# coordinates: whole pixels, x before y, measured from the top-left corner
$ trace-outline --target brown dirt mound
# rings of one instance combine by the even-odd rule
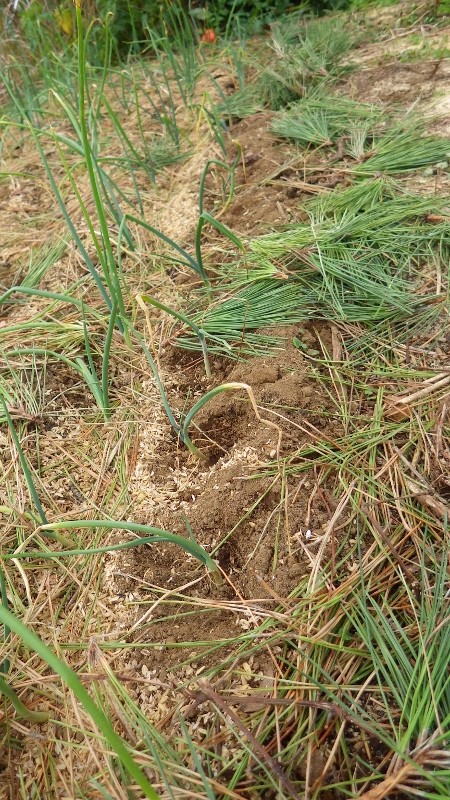
[[[300,543],[321,533],[329,521],[333,509],[325,490],[315,491],[313,476],[298,491],[298,482],[287,480],[276,466],[267,474],[254,475],[276,456],[278,432],[258,420],[244,392],[230,392],[215,397],[196,417],[198,431],[194,437],[196,444],[209,458],[209,468],[194,462],[191,456],[160,444],[149,459],[139,455],[134,479],[134,520],[160,526],[184,536],[188,535],[185,519],[189,521],[198,542],[213,554],[231,582],[218,589],[208,577],[199,582],[199,565],[176,546],[166,544],[129,551],[124,555],[108,557],[107,592],[118,597],[133,594],[134,621],[144,614],[153,587],[160,586],[172,591],[195,580],[193,588],[184,590],[184,595],[225,602],[236,597],[250,601],[255,597],[275,600],[287,596],[310,569],[310,559]],[[333,402],[314,378],[310,359],[299,352],[287,338],[285,348],[274,358],[256,358],[230,367],[225,380],[246,382],[251,386],[262,418],[276,421],[282,431],[281,454],[287,455],[321,435],[334,438],[342,432]],[[150,633],[153,641],[164,643],[206,641],[233,637],[236,632],[236,612],[211,610],[202,616],[175,615],[167,620],[167,610],[158,608],[152,616]],[[331,335],[327,326],[320,326],[320,339],[331,348]],[[317,344],[317,330],[312,326],[301,334]],[[140,434],[144,450],[150,451],[144,431]],[[131,615],[127,610],[123,623],[129,625]],[[171,482],[174,488],[168,503],[168,486]],[[284,330],[292,337],[296,329]]]

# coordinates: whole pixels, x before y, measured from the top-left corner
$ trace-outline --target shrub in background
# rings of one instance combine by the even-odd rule
[[[300,3],[293,0],[217,0],[206,1],[200,0],[163,0],[96,0],[97,13],[101,20],[105,20],[108,13],[112,13],[110,31],[116,52],[122,57],[130,52],[137,52],[145,46],[148,38],[148,28],[166,34],[170,37],[173,33],[173,13],[181,9],[189,15],[193,25],[199,29],[213,28],[216,32],[233,31],[239,25],[250,32],[258,32],[265,25],[277,17],[295,9],[304,8],[305,12],[320,13],[324,11],[347,7],[351,4],[352,0],[304,0]],[[97,31],[97,39],[101,39],[101,32]]]
[[[293,0],[278,0],[275,4],[269,0],[212,0],[206,3],[195,0],[189,4],[189,12],[194,19],[202,21],[207,27],[211,27],[218,31],[228,29],[230,21],[247,25],[256,30],[272,19],[284,13],[294,6]]]
[[[158,0],[96,0],[96,9],[98,17],[104,22],[108,14],[111,14],[109,29],[113,44],[113,49],[119,57],[138,52],[144,47],[148,38],[146,32],[147,28],[154,29],[159,29],[167,2],[158,2]],[[101,49],[102,32],[100,28],[96,32],[97,41]]]
[[[199,40],[204,29],[212,28],[218,33],[227,31],[231,36],[239,27],[250,33],[257,32],[276,17],[297,9],[304,9],[305,13],[319,14],[328,11],[339,10],[363,4],[384,5],[390,0],[303,0],[299,2],[291,0],[208,0],[121,0],[83,0],[83,16],[90,21],[98,20],[94,25],[88,55],[90,62],[96,64],[103,63],[107,38],[105,24],[109,14],[108,26],[112,44],[113,58],[121,60],[131,54],[136,54],[148,46],[149,30],[170,38],[175,35],[176,18],[181,8],[197,31]],[[75,37],[75,20],[73,0],[19,0],[17,6],[8,5],[1,16],[4,27],[22,36],[38,60],[43,49],[47,56],[52,49],[56,52]]]

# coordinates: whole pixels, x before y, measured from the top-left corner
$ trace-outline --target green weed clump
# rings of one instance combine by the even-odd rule
[[[401,196],[364,208],[359,204],[345,207],[344,199],[336,192],[338,203],[342,210],[336,213],[333,209],[331,197],[312,203],[310,211],[311,224],[294,226],[284,232],[270,234],[251,241],[249,262],[254,265],[254,278],[277,274],[282,268],[309,293],[313,292],[317,306],[326,317],[345,320],[374,321],[381,318],[415,313],[415,274],[420,282],[418,270],[433,250],[438,256],[447,228],[445,221],[435,224],[426,221],[426,216],[430,211],[430,201],[422,198]],[[438,200],[433,202],[433,210],[438,216],[445,202]],[[366,196],[366,186],[361,190]],[[356,191],[351,190],[354,199]]]

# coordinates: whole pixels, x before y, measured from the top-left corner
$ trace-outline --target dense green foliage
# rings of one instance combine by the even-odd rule
[[[268,0],[212,0],[206,3],[198,0],[180,0],[174,3],[167,0],[96,0],[96,10],[104,26],[107,14],[112,14],[109,26],[114,50],[121,56],[144,49],[153,33],[162,34],[176,38],[179,31],[180,14],[189,18],[196,36],[200,39],[204,30],[212,28],[216,33],[227,33],[232,35],[243,29],[248,33],[259,32],[268,24],[285,13],[297,10],[304,10],[305,14],[319,14],[329,10],[342,9],[351,5],[352,0],[305,0],[300,3],[289,0],[277,0],[276,4]],[[104,37],[103,27],[97,31],[97,41],[101,51]]]
[[[306,13],[320,14],[326,11],[349,7],[354,0],[305,0],[299,3],[292,0],[240,0],[177,0],[173,2],[166,0],[85,0],[83,7],[86,17],[95,23],[89,56],[91,61],[103,62],[109,29],[112,51],[116,58],[122,58],[145,49],[154,35],[163,35],[176,39],[180,26],[180,13],[190,21],[193,33],[199,41],[204,30],[211,28],[217,33],[227,33],[232,35],[243,29],[250,33],[261,31],[268,23],[285,13],[300,9]],[[9,18],[25,37],[30,46],[38,55],[44,40],[57,47],[73,39],[75,30],[75,17],[73,5],[69,0],[32,0],[19,8],[15,15]]]
[[[105,0],[97,0],[96,5],[100,20],[105,21],[108,14],[111,14],[110,32],[114,43],[120,53],[127,53],[131,48],[136,47],[147,38],[146,29],[159,26],[163,9],[163,3],[153,0]]]
[[[192,15],[198,19],[204,19],[205,23],[220,29],[226,27],[232,19],[260,25],[276,16],[284,13],[294,5],[290,0],[279,0],[275,3],[265,0],[214,0],[209,3],[193,3],[190,10]]]

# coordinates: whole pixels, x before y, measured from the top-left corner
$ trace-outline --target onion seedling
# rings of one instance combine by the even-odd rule
[[[186,316],[163,304],[148,295],[144,294],[145,295],[137,295],[136,299],[143,301],[167,313],[182,322],[186,325],[191,328],[199,340],[203,354],[206,378],[211,378],[211,372],[208,354],[205,337],[205,332],[200,328]]]
[[[84,551],[77,549],[71,551],[52,553],[53,557],[87,554],[91,554],[141,545],[162,542],[175,544],[204,564],[212,575],[216,575],[218,568],[216,564],[203,547],[202,547],[191,537],[187,539],[179,535],[148,525],[131,522],[119,521],[107,519],[93,520],[84,519],[49,523],[40,526],[39,530],[58,532],[62,530],[72,530],[85,527],[89,529],[102,528],[109,530],[125,530],[147,535],[126,543],[99,548],[94,548]],[[22,557],[30,557],[30,553],[24,553]],[[34,553],[36,557],[41,555]]]
[[[276,430],[278,434],[277,451],[277,458],[279,460],[282,435],[282,430],[277,424],[261,417],[256,402],[253,391],[249,385],[241,382],[231,382],[226,384],[222,384],[206,393],[197,401],[185,417],[181,430],[181,437],[184,443],[192,453],[201,458],[206,458],[202,452],[194,445],[189,435],[189,427],[197,413],[212,399],[219,394],[226,391],[234,391],[242,389],[246,391],[248,395],[256,417],[262,423]]]

